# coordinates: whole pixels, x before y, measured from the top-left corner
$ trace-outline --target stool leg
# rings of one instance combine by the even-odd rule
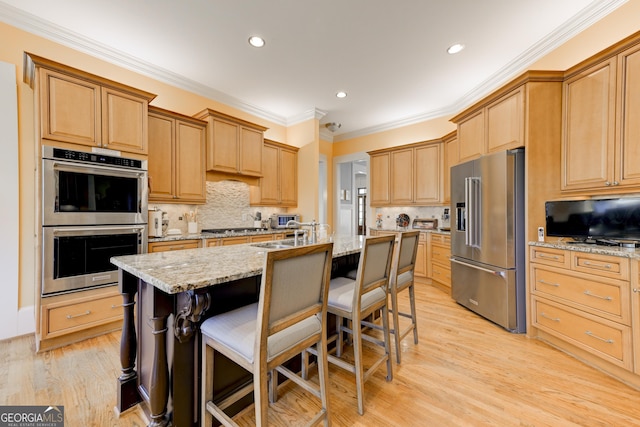
[[[396,291],[390,291],[391,301],[391,311],[393,319],[393,331],[395,346],[396,356],[396,360],[399,365],[401,363],[400,336],[401,334],[399,320],[399,311]]]
[[[212,348],[205,343],[206,338],[203,337],[202,350],[202,376],[201,395],[202,393],[201,402],[201,418],[203,427],[212,427],[213,423],[213,418],[206,408],[206,404],[213,399],[213,372],[214,352]]]
[[[409,289],[410,301],[411,311],[413,330],[414,340],[414,344],[418,344],[418,338],[417,321],[416,308],[415,299],[414,286],[412,283]]]

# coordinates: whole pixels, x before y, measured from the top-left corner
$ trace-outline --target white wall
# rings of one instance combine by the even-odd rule
[[[0,241],[0,270],[2,274],[0,281],[1,296],[0,300],[0,339],[10,338],[19,335],[18,320],[18,310],[19,224],[18,210],[19,202],[18,157],[18,131],[16,70],[13,64],[0,62],[0,145],[2,152],[0,159],[0,178],[3,207],[0,211],[0,223],[3,228],[3,237]]]

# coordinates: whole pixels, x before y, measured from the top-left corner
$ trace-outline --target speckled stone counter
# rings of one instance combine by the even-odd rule
[[[636,259],[640,259],[640,248],[628,248],[613,246],[606,246],[593,244],[558,242],[543,242],[531,241],[528,245],[533,246],[552,248],[580,252],[615,256]]]
[[[112,263],[123,270],[167,293],[173,294],[260,275],[262,271],[266,250],[272,250],[260,246],[256,243],[217,247],[213,247],[115,257],[111,259]],[[334,258],[354,253],[359,253],[363,244],[363,236],[335,236],[333,254]]]
[[[428,229],[406,228],[370,228],[370,230],[374,231],[393,232],[416,231],[424,232],[429,233],[449,235],[452,233],[447,230],[433,229]]]
[[[239,231],[215,233],[205,232],[190,234],[181,234],[167,235],[160,237],[148,237],[148,243],[186,240],[199,239],[206,239],[230,237],[248,236],[292,233],[294,229],[266,229],[264,230],[248,229],[245,231]]]

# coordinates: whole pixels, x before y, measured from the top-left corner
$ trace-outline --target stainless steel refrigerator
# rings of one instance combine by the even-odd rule
[[[512,332],[522,333],[526,331],[525,274],[524,185],[524,149],[516,149],[487,155],[451,168],[451,204],[452,208],[451,243],[452,297],[460,304]]]

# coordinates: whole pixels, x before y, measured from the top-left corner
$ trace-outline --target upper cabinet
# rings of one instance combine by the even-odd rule
[[[440,205],[443,201],[443,149],[441,139],[422,143],[369,152],[370,158],[371,206]]]
[[[525,119],[524,110],[525,90],[524,86],[520,86],[481,107],[476,108],[453,119],[458,125],[459,152],[458,161],[463,162],[477,158],[484,154],[524,146],[524,125]]]
[[[149,195],[149,202],[176,203],[205,203],[206,197],[205,145],[206,127],[206,122],[176,113],[155,107],[149,107],[149,151],[148,155],[149,181],[150,190]]]
[[[458,143],[457,132],[455,131],[443,137],[443,142],[444,164],[445,166],[443,174],[443,202],[447,205],[450,201],[451,188],[450,183],[450,168],[458,163]]]
[[[285,206],[290,207],[297,206],[298,198],[297,176],[298,148],[272,141],[266,140],[264,142],[262,157],[263,162],[262,167],[263,176],[260,178],[258,186],[251,186],[250,201],[251,205],[280,206]]]
[[[207,122],[207,139],[206,170],[210,171],[252,177],[261,177],[263,173],[262,168],[263,163],[262,158],[263,135],[266,128],[210,109],[206,109],[193,116]]]
[[[640,45],[632,45],[616,54],[591,60],[579,65],[568,71],[563,89],[564,105],[563,117],[564,121],[562,152],[562,190],[571,192],[582,191],[589,194],[617,192],[637,191],[640,184],[640,164],[637,160],[640,155],[640,122],[636,119],[640,113]]]
[[[32,85],[37,85],[37,94],[40,118],[40,137],[43,144],[55,145],[56,142],[103,148],[142,155],[146,155],[148,151],[148,137],[147,118],[148,104],[156,95],[127,86],[30,54],[26,54],[25,81]]]

